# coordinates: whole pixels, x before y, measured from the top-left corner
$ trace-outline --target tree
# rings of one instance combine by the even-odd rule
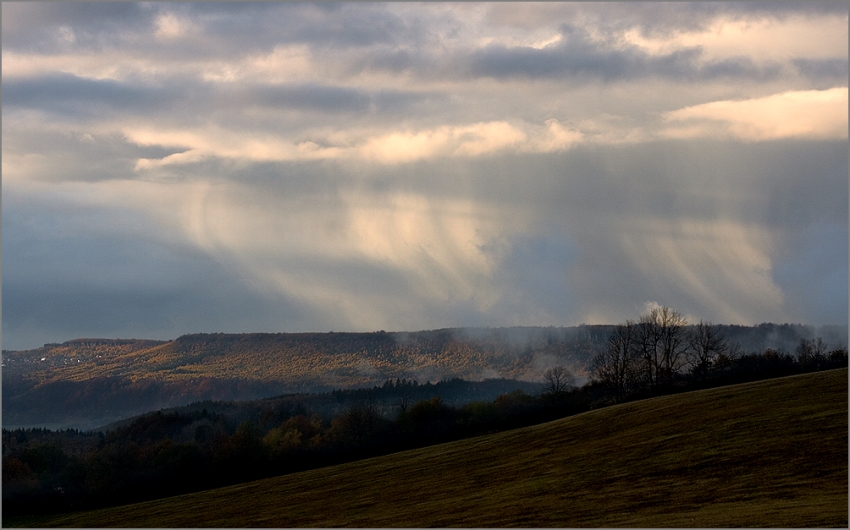
[[[371,443],[376,433],[382,425],[382,419],[375,403],[370,395],[368,399],[353,404],[342,414],[332,420],[329,432],[330,437],[345,446],[354,447],[366,446]]]
[[[544,378],[548,385],[547,388],[547,393],[555,396],[567,391],[570,387],[574,386],[575,378],[570,370],[563,366],[556,366],[546,370],[543,375]]]
[[[823,366],[826,360],[827,343],[820,337],[814,339],[801,339],[796,351],[798,361],[803,369],[809,369],[820,370]]]
[[[640,316],[638,327],[638,347],[644,366],[644,371],[650,388],[656,388],[662,385],[668,386],[672,383],[674,375],[681,367],[682,358],[685,350],[684,331],[688,321],[678,312],[673,310],[666,306],[659,306]]]
[[[408,411],[411,405],[412,395],[410,389],[406,387],[404,387],[403,391],[396,401],[396,408],[398,409],[398,413],[404,413]]]
[[[606,345],[606,349],[595,357],[592,362],[591,368],[594,380],[613,388],[616,402],[621,402],[632,385],[635,378],[635,371],[638,367],[637,349],[638,343],[638,329],[636,323],[628,319],[625,324],[618,325],[612,333]]]
[[[846,346],[832,350],[829,354],[828,360],[832,367],[847,366],[848,360],[848,350]]]
[[[688,360],[693,372],[701,381],[705,381],[720,356],[728,354],[729,348],[725,338],[717,327],[708,322],[701,321],[691,328],[687,334],[688,352]]]

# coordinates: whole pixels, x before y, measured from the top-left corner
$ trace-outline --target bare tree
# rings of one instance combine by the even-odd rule
[[[593,378],[597,381],[607,385],[614,389],[615,399],[617,403],[621,402],[632,385],[635,375],[635,371],[638,367],[637,349],[638,343],[638,327],[632,320],[627,320],[625,324],[621,324],[617,326],[608,340],[605,350],[596,356],[592,363]]]
[[[658,356],[660,337],[657,326],[650,322],[647,316],[641,315],[640,320],[636,326],[637,338],[636,345],[636,349],[641,366],[641,377],[642,383],[650,388],[655,388],[658,383],[658,370],[659,361]]]
[[[719,356],[725,355],[730,351],[725,338],[717,327],[708,322],[701,321],[692,327],[687,334],[688,352],[688,360],[694,374],[702,381],[706,380],[709,373],[716,363]]]
[[[638,327],[638,347],[644,366],[644,372],[651,388],[671,384],[675,373],[681,368],[684,353],[686,348],[684,332],[687,321],[679,312],[673,310],[666,306],[659,306],[640,316]]]
[[[804,369],[813,368],[817,371],[821,369],[826,359],[827,344],[820,336],[815,339],[801,339],[800,343],[796,349],[796,354],[799,362]]]
[[[411,405],[412,397],[409,389],[405,389],[399,398],[397,399],[396,404],[399,413],[404,413],[408,411]]]
[[[563,366],[556,366],[546,370],[543,375],[544,379],[548,383],[547,392],[553,395],[557,395],[566,391],[575,384],[575,378],[570,370]]]

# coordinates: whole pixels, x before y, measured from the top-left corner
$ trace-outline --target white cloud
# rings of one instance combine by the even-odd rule
[[[172,165],[191,164],[207,158],[229,158],[258,161],[314,160],[325,159],[355,159],[390,165],[443,157],[477,157],[504,151],[549,152],[567,149],[584,139],[580,131],[565,128],[555,119],[546,120],[545,128],[523,125],[529,132],[503,121],[443,126],[415,131],[367,132],[360,130],[338,130],[326,135],[322,145],[310,140],[297,141],[267,134],[246,135],[241,131],[232,131],[212,126],[191,130],[187,129],[171,130],[146,126],[135,126],[124,129],[122,133],[131,141],[140,145],[158,145],[183,146],[186,151],[158,159],[139,159],[136,164],[136,170],[151,170]]]
[[[72,44],[76,42],[76,37],[75,33],[71,27],[67,26],[61,26],[59,29],[59,39],[63,42],[68,44]]]
[[[157,18],[156,23],[157,29],[154,35],[159,39],[163,39],[167,40],[179,37],[185,34],[185,22],[183,23],[172,13],[163,13]]]
[[[760,141],[787,138],[846,139],[848,132],[848,87],[838,87],[826,90],[791,91],[755,99],[717,101],[688,107],[665,113],[662,118],[670,125],[661,134],[666,137],[683,138],[729,136],[748,141]]]
[[[370,139],[358,150],[364,158],[386,163],[405,162],[437,156],[477,156],[490,153],[517,145],[525,140],[527,134],[506,122],[475,123],[467,126],[446,126],[414,133],[408,132],[396,132]]]
[[[720,17],[702,31],[683,31],[670,35],[644,36],[634,29],[624,33],[627,41],[655,54],[667,53],[681,47],[700,47],[702,52],[701,59],[706,61],[719,60],[745,55],[756,61],[785,60],[798,57],[821,58],[847,58],[848,20],[846,16],[835,16],[789,17],[781,19],[728,18]]]
[[[662,138],[713,138],[730,137],[748,141],[765,141],[786,138],[847,139],[847,88],[839,87],[826,90],[789,91],[761,98],[713,101],[661,113],[661,122],[655,126],[637,124],[623,117],[604,114],[569,125],[552,117],[541,124],[500,121],[445,125],[429,128],[395,130],[391,129],[354,127],[323,128],[285,133],[250,131],[207,124],[201,127],[168,129],[164,124],[141,123],[124,126],[122,134],[138,145],[162,145],[182,147],[186,150],[160,159],[138,159],[136,171],[150,171],[168,166],[191,164],[206,159],[225,158],[250,161],[334,160],[357,160],[386,165],[449,157],[473,158],[498,153],[522,152],[539,153],[564,151],[582,144],[634,144]]]
[[[550,119],[546,121],[546,131],[537,141],[528,146],[525,150],[540,152],[553,152],[567,149],[580,142],[585,139],[585,135],[581,131],[574,129],[568,129],[555,119]]]

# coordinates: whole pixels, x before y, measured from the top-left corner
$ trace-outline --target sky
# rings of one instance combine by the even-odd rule
[[[656,304],[668,305],[695,321],[748,325],[762,323],[847,324],[848,315],[848,5],[844,2],[708,3],[2,3],[2,348],[25,349],[81,337],[170,339],[197,332],[407,331],[466,326],[557,326],[624,322]]]

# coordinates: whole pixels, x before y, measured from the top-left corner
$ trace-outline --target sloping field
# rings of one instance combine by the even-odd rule
[[[429,527],[590,527],[706,527],[711,526],[848,527],[848,370],[843,369],[654,399],[603,409],[538,426],[292,475],[135,505],[26,521],[31,526],[182,527]]]

